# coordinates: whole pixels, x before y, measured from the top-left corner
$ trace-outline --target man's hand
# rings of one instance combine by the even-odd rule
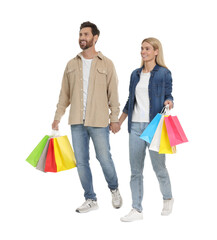
[[[169,105],[169,109],[170,111],[173,107],[173,102],[170,100],[166,100],[164,103],[165,107],[167,105]]]
[[[118,132],[120,130],[120,126],[119,122],[111,122],[110,125],[110,129],[114,134]]]
[[[54,120],[52,124],[52,129],[55,130],[59,130],[59,129],[58,125],[60,121],[56,120]]]

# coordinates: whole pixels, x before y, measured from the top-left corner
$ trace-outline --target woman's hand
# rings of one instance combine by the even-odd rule
[[[170,111],[173,107],[173,102],[170,100],[166,100],[164,103],[165,107],[167,105],[169,105],[169,109]]]

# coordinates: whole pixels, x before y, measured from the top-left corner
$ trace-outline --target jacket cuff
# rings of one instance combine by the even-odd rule
[[[61,115],[57,113],[56,113],[54,117],[54,120],[60,121],[62,117],[62,115]]]
[[[110,114],[110,122],[119,122],[118,116],[111,116]]]

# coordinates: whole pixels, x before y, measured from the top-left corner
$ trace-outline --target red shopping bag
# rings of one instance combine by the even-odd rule
[[[185,142],[188,142],[188,140],[180,123],[177,117],[178,116],[171,116],[170,114],[170,116],[163,118],[165,119],[165,123],[169,139],[171,147]]]
[[[48,150],[46,158],[45,168],[44,171],[47,172],[57,172],[57,168],[55,159],[54,146],[53,138],[51,138],[49,143]]]

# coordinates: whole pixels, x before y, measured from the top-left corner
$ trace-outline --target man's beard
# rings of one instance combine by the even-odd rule
[[[88,42],[86,41],[85,40],[86,44],[87,45],[83,46],[81,45],[81,41],[79,41],[80,48],[83,50],[85,50],[93,46],[93,39]]]

